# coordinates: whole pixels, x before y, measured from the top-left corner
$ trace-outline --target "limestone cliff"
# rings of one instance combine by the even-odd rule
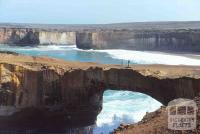
[[[35,121],[35,125],[39,125],[36,119],[39,119],[41,123],[48,125],[48,123],[57,121],[59,124],[66,121],[70,124],[94,124],[97,116],[101,110],[102,106],[103,93],[106,89],[135,91],[147,94],[164,104],[166,104],[173,99],[181,97],[188,98],[192,98],[200,93],[200,66],[176,66],[154,65],[136,65],[129,68],[123,67],[119,65],[101,65],[93,63],[65,62],[61,60],[44,57],[34,57],[26,56],[10,53],[0,53],[0,60],[0,122],[1,126],[7,124],[17,123],[17,125],[27,125],[30,123]],[[24,123],[18,124],[19,120]]]
[[[28,46],[27,45],[31,46],[32,45],[48,45],[52,44],[67,45],[75,44],[76,38],[76,36],[74,32],[65,32],[51,31],[41,30],[29,28],[23,29],[25,28],[11,28],[13,29],[7,28],[0,28],[0,43],[13,45],[12,44],[24,46],[24,45]]]
[[[200,52],[200,22],[148,22],[144,23],[126,23],[116,24],[94,25],[48,25],[26,24],[0,24],[0,43],[8,44],[27,45],[62,44],[76,44],[78,48],[85,49],[124,49],[141,50],[172,51],[195,52]]]
[[[174,30],[159,30],[141,31],[137,31],[121,30],[119,31],[112,31],[90,32],[85,32],[77,33],[77,47],[85,49],[121,49],[136,50],[165,51],[173,51],[196,52],[200,52],[200,31],[186,30]]]
[[[23,45],[28,44],[39,44],[39,38],[38,40],[39,33],[34,30],[30,29],[14,29],[4,28],[0,28],[0,43],[7,44],[19,44]]]
[[[47,44],[47,45],[52,44],[67,45],[65,44],[69,45],[72,45],[76,43],[76,33],[74,32],[65,32],[51,31],[53,32],[47,31],[39,31],[39,39],[40,43],[38,44]]]

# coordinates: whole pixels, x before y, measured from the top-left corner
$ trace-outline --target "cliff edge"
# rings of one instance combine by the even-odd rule
[[[30,46],[39,45],[47,45],[51,44],[64,45],[75,45],[79,48],[84,49],[117,49],[140,50],[158,51],[189,52],[200,52],[200,22],[196,21],[191,22],[148,22],[126,23],[113,24],[91,25],[61,25],[27,24],[0,24],[0,43],[4,44],[17,45],[23,46],[26,45]]]
[[[19,126],[23,125],[27,126],[31,125],[46,125],[57,122],[59,127],[66,123],[75,125],[86,124],[95,124],[96,118],[102,108],[103,92],[108,89],[119,90],[129,90],[143,93],[151,96],[165,105],[170,101],[176,98],[192,98],[198,95],[200,91],[200,66],[179,66],[157,65],[135,65],[128,67],[117,65],[109,65],[92,63],[72,62],[66,61],[45,57],[36,57],[28,56],[7,52],[1,52],[0,55],[0,127],[4,127],[8,125],[15,125]]]

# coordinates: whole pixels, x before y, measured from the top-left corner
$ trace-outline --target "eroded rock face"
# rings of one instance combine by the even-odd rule
[[[158,30],[140,31],[132,30],[134,31],[124,30],[121,30],[117,31],[112,31],[90,32],[85,32],[77,33],[77,47],[84,49],[124,49],[141,50],[162,51],[193,51],[199,52],[200,50],[200,41],[199,36],[200,38],[200,33],[199,31],[187,30],[177,31],[179,30]]]
[[[71,45],[76,43],[76,37],[75,32],[68,32],[50,31],[42,30],[29,28],[23,29],[25,28],[12,28],[14,29],[8,28],[0,28],[0,43],[13,45],[13,44],[22,46],[29,45],[31,46],[36,45],[48,45],[52,44],[67,45]]]
[[[140,50],[163,51],[171,51],[196,52],[200,52],[200,22],[153,22],[148,22],[146,23],[108,24],[106,25],[42,25],[14,24],[0,24],[0,43],[8,44],[25,45],[45,45],[54,44],[63,45],[76,44],[78,48],[85,49],[117,49]]]
[[[200,90],[200,67],[178,66],[152,65],[136,65],[129,68],[113,65],[101,65],[92,63],[67,62],[60,60],[43,57],[34,57],[4,53],[0,53],[0,60],[0,122],[3,122],[2,125],[11,124],[14,122],[23,121],[28,126],[27,122],[37,122],[38,118],[42,124],[36,123],[38,126],[45,123],[48,127],[48,123],[57,121],[61,124],[65,122],[78,125],[83,124],[94,124],[98,115],[102,108],[103,93],[106,89],[135,91],[147,94],[164,104],[166,104],[173,99],[181,97],[188,98],[192,98],[198,94]]]
[[[52,118],[52,119],[57,118],[61,119],[62,123],[66,120],[67,122],[72,124],[76,123],[81,124],[94,124],[97,116],[101,110],[102,106],[103,87],[95,80],[88,79],[84,79],[87,74],[82,70],[75,70],[71,72],[66,72],[62,75],[57,73],[55,70],[47,69],[35,71],[23,68],[23,67],[7,64],[0,64],[0,81],[1,85],[0,94],[0,116],[6,116],[12,120],[16,120],[19,114],[20,116],[20,120],[26,117],[29,112],[28,117],[36,116],[35,113],[41,113],[45,114],[45,119]],[[6,122],[3,123],[6,124]]]
[[[76,33],[74,32],[67,32],[51,31],[40,31],[39,34],[39,42],[40,40],[39,44],[48,44],[46,45],[53,44],[66,45],[66,44],[70,45],[74,45],[76,42]]]
[[[24,45],[29,44],[31,45],[35,44],[39,44],[40,43],[38,38],[39,34],[39,32],[38,32],[34,29],[14,29],[4,28],[0,28],[0,43],[11,44],[15,44]]]

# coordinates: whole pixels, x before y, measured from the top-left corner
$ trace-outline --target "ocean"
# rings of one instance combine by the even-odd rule
[[[156,64],[179,65],[200,65],[200,60],[186,57],[182,56],[174,55],[163,53],[148,52],[144,51],[120,50],[115,49],[109,50],[84,50],[78,49],[75,45],[69,46],[65,46],[51,45],[47,46],[27,47],[9,46],[1,44],[0,49],[2,51],[12,51],[23,54],[27,55],[38,56],[47,56],[51,57],[65,60],[87,62],[95,62],[107,64],[122,64],[126,65],[128,60],[130,60],[131,64]],[[150,112],[154,111],[162,106],[162,104],[156,100],[149,96],[141,93],[128,91],[115,91],[107,89],[104,93],[103,98],[103,109],[99,115],[98,115],[95,127],[93,130],[93,134],[101,134],[99,133],[107,134],[114,129],[121,123],[136,123],[142,119],[146,112]]]

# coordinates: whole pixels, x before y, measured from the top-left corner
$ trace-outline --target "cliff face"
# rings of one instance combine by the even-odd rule
[[[38,44],[40,43],[38,38],[39,34],[39,33],[34,30],[30,29],[14,29],[0,28],[0,43],[11,44],[17,44],[21,45],[30,44],[30,45],[34,44]]]
[[[86,49],[90,48],[97,49],[124,49],[141,50],[145,50],[170,51],[194,51],[199,52],[200,50],[200,32],[189,31],[185,30],[181,31],[172,31],[174,30],[168,31],[153,31],[155,30],[149,31],[129,31],[126,30],[122,31],[113,31],[97,32],[93,32],[77,33],[77,46],[80,48]]]
[[[18,29],[0,28],[0,43],[6,44],[24,45],[46,45],[53,44],[66,45],[75,44],[76,38],[75,32],[63,32],[49,31],[34,29],[27,28],[25,29]]]
[[[148,23],[136,23],[118,24],[96,25],[45,25],[11,24],[0,24],[0,43],[21,45],[56,44],[76,44],[78,48],[85,49],[125,49],[140,50],[173,51],[196,52],[200,52],[200,22],[150,22]]]
[[[132,23],[118,24],[96,25],[43,25],[9,24],[0,24],[0,43],[8,44],[25,45],[38,45],[59,44],[63,45],[68,44],[76,44],[78,48],[85,49],[121,49],[144,50],[169,51],[177,51],[196,52],[200,52],[200,22],[162,22],[158,23],[154,22],[150,22],[148,23]]]
[[[15,122],[17,125],[19,121],[23,122],[27,125],[37,119],[39,119],[41,123],[48,125],[48,123],[58,121],[59,119],[59,124],[66,121],[70,124],[94,124],[98,115],[102,108],[103,93],[106,89],[135,91],[147,94],[164,104],[166,104],[173,99],[181,97],[188,98],[192,98],[200,93],[200,68],[198,67],[149,65],[137,65],[132,68],[126,68],[114,65],[101,65],[90,63],[67,62],[59,60],[42,57],[32,57],[13,54],[0,54],[0,121],[4,125]]]
[[[76,44],[76,33],[74,32],[61,32],[51,31],[53,32],[47,31],[40,31],[39,34],[39,38],[40,44],[55,44],[64,45],[68,44],[66,45]]]

